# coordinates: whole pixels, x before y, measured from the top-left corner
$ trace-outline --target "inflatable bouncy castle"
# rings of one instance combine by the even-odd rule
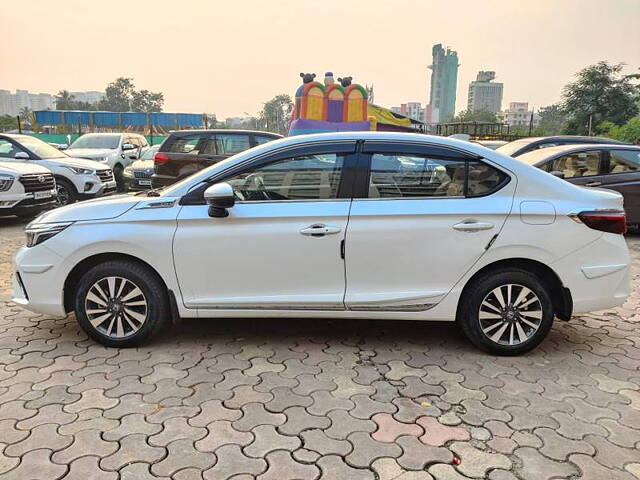
[[[360,85],[351,83],[352,77],[339,78],[336,84],[332,72],[326,72],[323,84],[314,80],[316,74],[300,73],[303,83],[298,89],[295,96],[295,103],[288,135],[344,131],[375,130],[375,119],[369,119],[367,90]]]

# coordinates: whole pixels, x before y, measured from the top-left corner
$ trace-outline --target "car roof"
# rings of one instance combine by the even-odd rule
[[[283,138],[283,136],[279,134],[271,132],[259,131],[255,130],[235,129],[190,129],[186,130],[171,130],[169,134],[182,135],[193,133],[210,133],[245,134],[249,134],[265,136],[269,136],[275,138]]]
[[[584,143],[580,144],[572,144],[547,147],[522,154],[525,155],[535,152],[549,152],[550,154],[563,153],[570,153],[574,151],[601,149],[605,148],[610,149],[636,149],[640,150],[640,146],[617,143]]]

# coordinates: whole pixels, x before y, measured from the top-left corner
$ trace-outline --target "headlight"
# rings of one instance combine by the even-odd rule
[[[39,244],[61,232],[74,222],[41,223],[39,224],[32,221],[25,229],[26,239],[26,246],[31,247]]]
[[[15,177],[8,175],[0,174],[0,192],[4,191],[8,191],[11,187],[15,179]]]
[[[64,167],[72,171],[76,174],[89,174],[87,175],[95,174],[95,171],[91,169],[82,168],[78,167],[66,166]]]

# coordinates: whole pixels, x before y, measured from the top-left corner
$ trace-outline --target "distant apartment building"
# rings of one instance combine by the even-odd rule
[[[425,122],[425,110],[420,102],[409,102],[402,104],[398,107],[391,107],[391,110],[395,113],[397,113],[421,122]]]
[[[0,115],[9,115],[13,116],[18,115],[21,110],[26,107],[32,110],[44,110],[54,108],[55,102],[54,98],[51,94],[43,93],[31,93],[26,90],[16,90],[14,94],[7,90],[0,90]]]
[[[529,109],[528,102],[510,102],[508,109],[497,113],[498,120],[513,127],[522,126],[528,127],[531,123],[534,128],[538,126],[540,121],[540,116]],[[533,116],[533,123],[532,120],[532,114]]]
[[[459,64],[457,53],[449,48],[445,50],[441,44],[437,44],[432,47],[432,64],[428,67],[432,70],[430,86],[430,95],[428,110],[429,114],[426,119],[428,123],[446,122],[451,120],[455,114],[456,93],[457,85],[457,76]]]
[[[74,98],[75,101],[81,102],[85,102],[91,104],[96,104],[103,100],[105,96],[105,92],[95,91],[86,91],[82,92],[69,92]]]
[[[503,83],[493,82],[496,76],[494,71],[481,71],[477,74],[477,78],[469,84],[468,95],[468,104],[467,108],[471,111],[486,111],[497,114],[501,109],[503,94]]]

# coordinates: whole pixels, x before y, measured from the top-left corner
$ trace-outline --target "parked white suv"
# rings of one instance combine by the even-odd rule
[[[59,205],[67,205],[78,200],[91,198],[115,192],[116,185],[111,168],[101,163],[84,159],[71,158],[66,154],[38,138],[28,135],[0,134],[0,160],[10,162],[29,162],[45,167],[53,173],[56,181],[57,197]]]
[[[17,251],[14,302],[46,315],[64,315],[74,310],[78,321],[91,337],[108,346],[132,346],[148,339],[173,317],[231,317],[358,318],[457,321],[468,338],[479,347],[497,354],[520,354],[537,346],[549,332],[555,317],[568,321],[573,314],[610,308],[624,303],[630,291],[630,257],[623,234],[626,228],[622,197],[618,192],[578,187],[516,160],[476,144],[441,137],[383,132],[347,132],[289,137],[247,150],[205,169],[165,189],[78,204],[45,213],[26,228],[27,245]]]
[[[113,172],[120,192],[125,190],[125,186],[123,175],[124,168],[131,164],[135,160],[139,159],[148,147],[148,143],[143,135],[128,133],[89,133],[83,135],[70,145],[66,151],[68,155],[79,158],[84,158],[101,162],[109,166]]]
[[[20,217],[30,217],[55,206],[56,202],[56,188],[53,174],[46,168],[37,164],[17,162],[0,162],[0,216],[16,215]]]

